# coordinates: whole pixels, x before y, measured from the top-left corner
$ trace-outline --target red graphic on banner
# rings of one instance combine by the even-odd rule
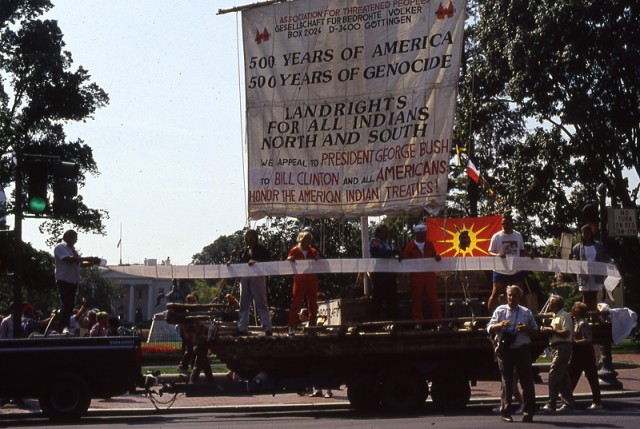
[[[446,9],[441,2],[436,12],[436,17],[437,19],[441,19],[452,18],[454,15],[454,11],[455,11],[453,3],[450,1]]]
[[[502,229],[502,216],[487,216],[489,217],[471,218],[430,218],[426,219],[427,227],[427,239],[433,243],[437,252],[444,257],[477,256],[487,256],[491,238],[494,234]]]
[[[258,30],[256,32],[256,36],[255,40],[257,44],[259,44],[264,41],[265,42],[269,41],[270,35],[268,31],[265,27],[262,33]]]

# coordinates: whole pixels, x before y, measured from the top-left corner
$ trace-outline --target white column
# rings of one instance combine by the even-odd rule
[[[147,287],[147,308],[146,315],[147,319],[152,319],[154,314],[154,308],[153,289],[154,291],[153,284],[153,280],[151,283],[146,285]]]
[[[129,288],[129,308],[128,312],[127,319],[130,322],[135,322],[135,285],[130,283]]]

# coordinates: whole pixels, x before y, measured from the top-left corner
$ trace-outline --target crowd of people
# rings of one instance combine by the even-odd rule
[[[46,316],[29,303],[23,303],[20,307],[21,316],[19,325],[21,329],[20,335],[14,335],[14,322],[13,318],[15,303],[11,302],[8,307],[6,316],[0,315],[0,339],[24,338],[33,336],[52,335],[67,335],[79,337],[119,336],[121,323],[119,317],[100,310],[96,308],[90,310],[85,313],[86,299],[82,298],[80,308],[73,309],[66,327],[56,310],[50,316]]]

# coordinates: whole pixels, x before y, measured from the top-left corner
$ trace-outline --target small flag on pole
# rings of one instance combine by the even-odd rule
[[[480,172],[469,158],[468,162],[467,169],[468,176],[475,182],[478,183],[479,181],[480,176]]]

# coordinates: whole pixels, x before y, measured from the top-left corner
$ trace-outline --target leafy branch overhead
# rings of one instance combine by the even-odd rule
[[[64,129],[65,123],[90,119],[97,109],[108,105],[109,99],[104,90],[91,80],[89,72],[81,66],[74,67],[71,53],[65,50],[63,34],[56,21],[38,19],[41,15],[52,7],[51,1],[42,0],[4,1],[0,6],[0,160],[0,180],[4,185],[16,179],[11,160],[12,154],[17,152],[56,156],[63,160],[77,163],[80,167],[78,184],[84,184],[85,174],[99,174],[91,147],[82,140],[68,141]],[[41,225],[41,232],[51,235],[50,241],[61,234],[65,223],[73,223],[78,230],[104,233],[103,219],[108,216],[105,211],[87,207],[79,196],[79,210],[62,219],[49,220]]]

